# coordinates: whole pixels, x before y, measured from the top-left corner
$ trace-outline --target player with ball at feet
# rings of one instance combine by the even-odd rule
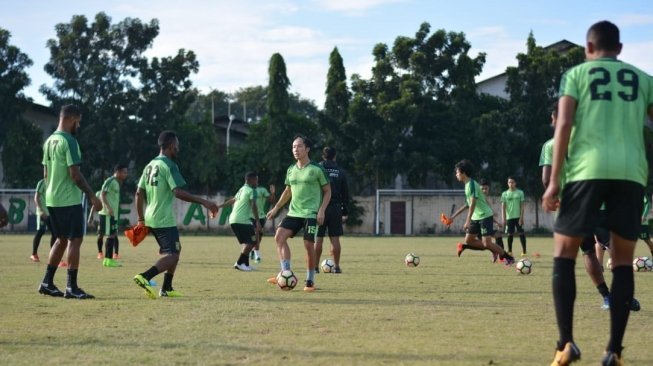
[[[324,168],[310,160],[309,153],[312,145],[310,140],[304,136],[298,135],[293,139],[292,152],[296,162],[288,168],[285,182],[286,186],[278,201],[266,216],[268,220],[272,219],[285,204],[290,201],[289,213],[282,221],[278,227],[275,236],[277,251],[282,271],[290,269],[291,252],[288,243],[288,239],[294,237],[302,228],[304,231],[303,239],[306,252],[307,279],[304,291],[310,292],[315,291],[315,268],[317,264],[314,245],[317,232],[317,226],[324,224],[325,210],[329,203],[331,195],[331,190],[328,176]],[[276,276],[268,279],[268,283],[276,283]]]

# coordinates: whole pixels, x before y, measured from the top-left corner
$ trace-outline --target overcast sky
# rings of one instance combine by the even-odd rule
[[[432,30],[441,29],[465,33],[472,46],[471,56],[487,52],[487,60],[479,81],[504,72],[507,66],[515,66],[515,54],[525,51],[527,34],[532,30],[538,45],[545,46],[564,39],[583,45],[586,29],[596,21],[607,19],[620,26],[624,49],[620,58],[653,75],[653,4],[648,0],[630,1],[559,1],[508,1],[370,0],[249,0],[227,1],[189,0],[185,1],[161,0],[154,1],[120,0],[104,1],[88,0],[83,2],[69,0],[47,1],[25,0],[15,1],[1,0],[0,26],[12,32],[10,42],[29,55],[35,64],[28,70],[33,83],[25,92],[38,103],[48,104],[37,88],[43,84],[52,85],[52,79],[42,70],[49,57],[45,42],[55,36],[54,28],[56,24],[70,21],[73,15],[83,14],[91,19],[100,11],[107,13],[115,24],[127,17],[139,18],[147,23],[155,17],[160,23],[160,32],[148,56],[171,56],[180,48],[192,50],[198,55],[201,71],[191,77],[195,86],[205,92],[214,89],[231,92],[244,87],[267,84],[267,69],[270,56],[277,51],[284,57],[291,82],[291,90],[323,107],[329,53],[337,46],[343,58],[348,77],[354,72],[369,78],[372,62],[371,51],[376,43],[392,44],[396,36],[413,36],[422,22],[430,22]]]

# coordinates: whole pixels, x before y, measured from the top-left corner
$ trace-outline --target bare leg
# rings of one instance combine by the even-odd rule
[[[334,237],[330,237],[331,246],[331,250],[334,261],[336,267],[339,267],[339,264],[341,252],[340,236],[332,236]]]

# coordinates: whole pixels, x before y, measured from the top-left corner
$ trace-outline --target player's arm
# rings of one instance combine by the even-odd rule
[[[542,168],[542,173],[541,180],[544,188],[545,190],[548,186],[550,181],[551,171],[551,166],[549,165],[543,165]]]
[[[219,207],[231,206],[235,203],[236,199],[237,198],[233,197],[229,199],[225,201],[224,201],[222,205],[219,205]]]
[[[107,198],[107,192],[104,190],[102,190],[100,195],[103,206],[104,207],[105,207],[109,216],[114,216],[112,207],[110,205]]]
[[[523,226],[524,218],[524,204],[523,199],[520,203],[520,215],[519,222],[520,226]]]
[[[81,172],[79,165],[76,164],[69,166],[68,171],[71,178],[78,188],[84,192],[89,200],[97,211],[101,210],[103,206],[101,200],[97,198]]]
[[[219,210],[218,206],[213,202],[192,194],[176,186],[173,190],[175,197],[184,201],[193,203],[197,203],[202,205],[206,208],[210,210],[212,217],[216,217]]]
[[[88,216],[87,220],[87,224],[90,225],[93,223],[93,217],[95,210],[94,206],[91,205]]]
[[[41,218],[47,217],[48,215],[48,213],[47,208],[42,205],[41,198],[41,194],[38,190],[35,192],[34,199],[35,203],[42,213]]]
[[[135,198],[138,221],[138,224],[144,224],[144,203],[146,200],[146,193],[144,189],[140,187],[138,187],[136,192],[136,196]]]
[[[471,223],[471,218],[475,209],[476,203],[477,198],[472,196],[470,199],[469,209],[468,210],[465,223],[463,227],[465,229],[467,229]]]
[[[469,206],[466,204],[465,204],[454,213],[450,218],[452,221],[458,216],[465,210],[468,209]]]
[[[560,179],[562,171],[563,160],[567,154],[570,137],[577,105],[577,101],[571,96],[564,95],[559,100],[559,104],[558,119],[555,128],[553,150],[553,155],[550,180],[546,190],[542,198],[542,202],[543,208],[547,211],[555,211],[559,203],[560,183]]]
[[[331,197],[331,187],[330,183],[326,182],[328,183],[322,186],[322,195],[323,195],[321,204],[317,214],[317,224],[321,226],[324,222],[325,215],[325,211],[330,201]]]
[[[501,217],[503,225],[507,224],[506,223],[506,206],[505,202],[502,201],[501,204]]]
[[[258,207],[256,203],[256,199],[252,198],[250,201],[251,208],[253,215],[254,219],[254,223],[255,229],[257,232],[261,230],[260,221],[259,219],[258,221],[259,213]]]
[[[290,200],[292,196],[292,192],[291,191],[290,186],[286,186],[279,199],[277,202],[270,210],[265,217],[269,220],[273,218],[277,214],[278,210],[282,207]]]

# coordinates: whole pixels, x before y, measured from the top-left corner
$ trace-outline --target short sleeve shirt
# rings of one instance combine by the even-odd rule
[[[472,215],[471,219],[476,221],[484,219],[493,216],[493,211],[487,202],[485,196],[481,190],[480,186],[474,179],[470,179],[465,185],[465,189],[466,201],[467,205],[471,207],[471,199],[474,198],[476,199],[476,203],[474,211]]]
[[[542,148],[539,162],[539,166],[551,166],[552,164],[553,146],[554,140],[555,139],[551,138],[543,144]]]
[[[252,202],[257,197],[255,189],[246,184],[240,188],[235,197],[235,200],[232,211],[229,217],[229,222],[232,224],[252,224],[251,219],[253,215]]]
[[[259,216],[258,218],[261,219],[266,218],[266,213],[265,208],[267,201],[270,196],[270,195],[269,191],[264,187],[260,187],[260,186],[255,189],[257,195],[256,200]]]
[[[81,164],[81,152],[76,139],[69,133],[62,131],[56,131],[43,143],[43,155],[42,164],[47,168],[46,202],[46,206],[51,207],[64,207],[82,204],[82,192],[73,181],[69,173],[69,167]]]
[[[288,168],[285,181],[285,185],[290,186],[292,195],[290,205],[288,216],[303,218],[316,218],[318,210],[322,201],[322,187],[329,184],[329,179],[325,170],[318,164],[311,162],[302,168],[299,168],[295,163]]]
[[[119,213],[120,195],[120,185],[117,179],[113,176],[107,178],[103,184],[102,189],[100,193],[101,198],[101,192],[106,192],[106,199],[113,211],[113,217],[117,218]],[[99,214],[108,215],[108,210],[105,204]]]
[[[506,215],[506,219],[513,219],[521,217],[521,205],[524,200],[524,195],[523,191],[519,189],[515,189],[514,191],[508,190],[504,191],[501,196],[501,202],[505,205]]]
[[[36,216],[39,217],[44,213],[41,209],[41,207],[46,207],[45,197],[46,191],[46,184],[44,179],[40,179],[42,180],[39,180],[36,186],[36,191],[39,195],[39,200],[40,204],[36,206]]]
[[[571,133],[565,165],[565,178],[567,182],[597,179],[611,179],[632,181],[646,186],[648,167],[645,155],[643,130],[648,108],[653,104],[653,80],[650,76],[633,66],[613,58],[602,58],[597,60],[590,60],[567,71],[562,77],[559,94],[563,96],[569,96],[577,101],[577,105]]]
[[[147,205],[144,218],[146,226],[154,228],[176,227],[176,221],[173,209],[173,202],[175,198],[174,189],[185,185],[186,183],[179,170],[177,164],[165,156],[161,155],[151,161],[145,168],[139,180],[138,187],[146,191],[146,195]]]

